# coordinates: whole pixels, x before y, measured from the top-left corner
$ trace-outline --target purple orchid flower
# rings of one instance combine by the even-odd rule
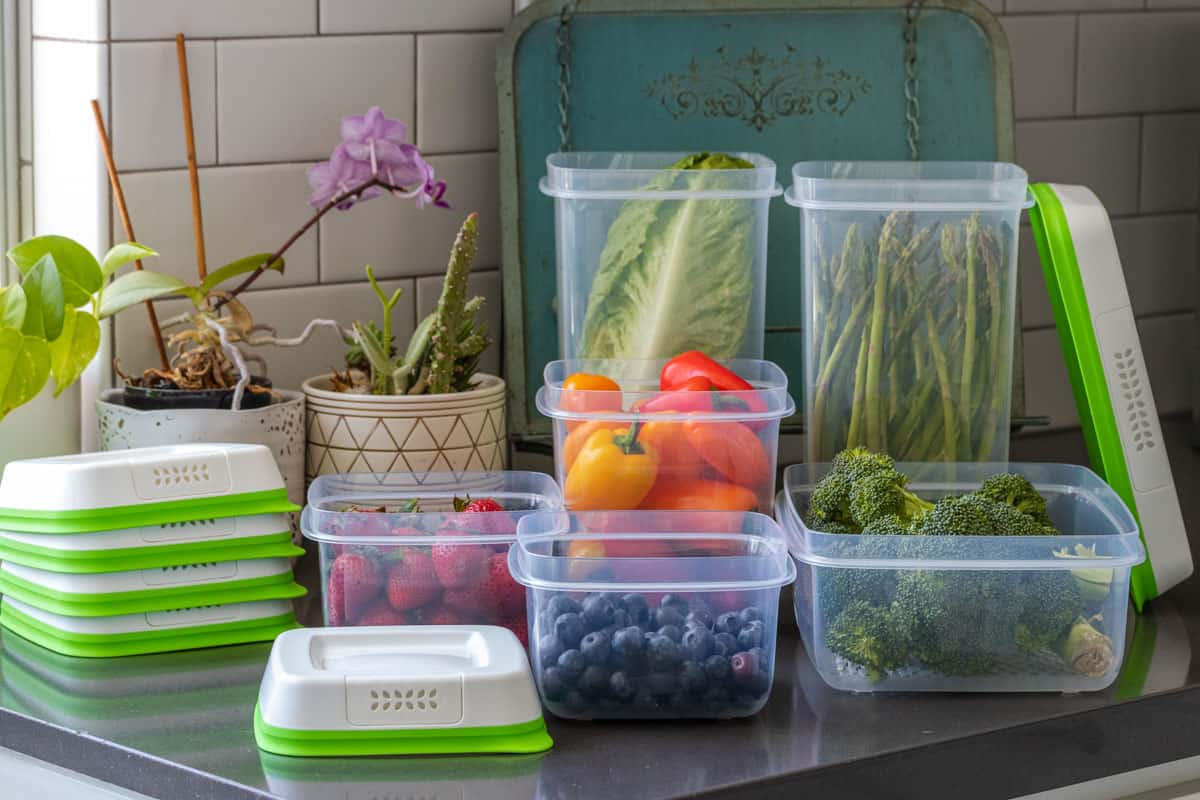
[[[309,202],[313,207],[322,208],[335,199],[365,184],[378,180],[399,197],[416,197],[419,208],[431,201],[435,206],[449,208],[443,199],[446,183],[433,181],[433,169],[423,158],[418,148],[405,142],[407,127],[402,121],[388,118],[378,106],[373,106],[366,114],[345,116],[341,124],[342,141],[334,150],[329,161],[316,164],[307,171],[312,191]],[[368,200],[380,194],[380,186],[372,186],[337,203],[337,209],[348,209],[356,202]]]

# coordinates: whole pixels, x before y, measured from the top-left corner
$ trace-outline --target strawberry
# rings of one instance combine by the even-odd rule
[[[460,510],[469,513],[500,512],[504,511],[503,506],[495,500],[491,498],[480,498],[472,500],[468,495],[466,502]]]
[[[381,571],[375,561],[359,552],[346,552],[336,558],[330,568],[327,583],[330,620],[337,619],[337,624],[354,623],[358,617],[372,602],[382,587]]]
[[[401,613],[391,607],[387,600],[381,598],[365,611],[356,624],[367,626],[391,626],[408,624],[407,618]]]
[[[524,614],[525,606],[525,589],[512,578],[509,571],[506,554],[494,553],[488,561],[488,575],[484,582],[483,591],[492,598],[503,617],[516,617]]]
[[[512,514],[507,512],[499,502],[492,498],[482,498],[472,499],[469,495],[464,499],[454,498],[454,510],[460,514],[451,520],[450,524],[473,533],[503,536],[515,535],[516,530],[516,521]],[[475,515],[480,514],[485,516],[467,517],[467,514]]]
[[[491,547],[471,542],[456,543],[452,538],[455,534],[451,529],[444,529],[439,533],[442,537],[432,548],[432,557],[435,573],[442,586],[448,589],[459,588],[478,584],[487,573],[487,561],[492,552]],[[463,535],[460,530],[456,535]]]
[[[396,553],[389,560],[391,564],[386,581],[386,592],[388,601],[394,609],[402,611],[416,608],[426,605],[435,600],[440,592],[440,587],[434,569],[433,559],[427,552],[414,548],[406,548]]]
[[[528,647],[529,642],[527,618],[523,617],[509,619],[502,622],[502,626],[509,629],[515,634],[522,645]]]
[[[437,606],[423,614],[422,620],[423,624],[432,625],[454,625],[463,624],[465,621],[458,613],[451,609],[444,606]]]
[[[461,615],[474,619],[494,617],[496,613],[495,600],[485,589],[481,582],[464,588],[446,589],[443,595],[443,602],[445,606]]]

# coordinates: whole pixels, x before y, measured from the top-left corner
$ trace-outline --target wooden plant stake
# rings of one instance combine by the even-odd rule
[[[193,225],[198,277],[202,282],[207,276],[207,270],[199,183],[194,134],[189,77],[184,34],[176,33],[176,47],[180,86],[188,171],[191,194]]]
[[[111,186],[127,240],[131,242],[136,241],[132,224],[128,211],[113,154],[111,145],[98,101],[93,99],[91,104]],[[148,299],[145,304],[162,370],[169,370],[169,360],[156,312],[152,302]],[[135,269],[143,270],[143,262],[139,259],[134,262]]]

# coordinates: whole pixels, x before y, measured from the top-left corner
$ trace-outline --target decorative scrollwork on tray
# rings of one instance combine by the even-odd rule
[[[781,117],[812,115],[819,112],[844,115],[860,96],[870,93],[870,85],[864,78],[841,69],[832,70],[820,56],[804,61],[793,46],[786,44],[784,56],[774,56],[761,52],[755,47],[740,57],[731,57],[724,45],[716,49],[717,61],[704,63],[693,57],[684,73],[670,73],[648,84],[645,91],[647,97],[658,101],[675,120],[699,113],[706,117],[723,117],[739,119],[760,132]]]

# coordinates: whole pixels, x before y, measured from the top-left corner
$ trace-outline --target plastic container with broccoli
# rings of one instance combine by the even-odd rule
[[[1097,475],[1080,466],[1049,464],[893,464],[890,459],[859,449],[842,452],[832,463],[788,467],[776,510],[798,565],[794,612],[806,649],[822,678],[833,688],[856,691],[1093,691],[1109,686],[1120,669],[1124,647],[1130,568],[1145,559],[1137,524],[1125,504]]]
[[[1014,164],[979,162],[807,162],[795,164],[787,203],[800,207],[805,285],[805,384],[808,462],[828,461],[844,447],[865,446],[905,461],[1004,461],[1008,457],[1017,266],[1018,219],[1027,195],[1027,174]]]
[[[761,358],[763,353],[768,210],[771,198],[780,194],[774,161],[753,153],[574,152],[550,154],[540,189],[555,199],[560,346],[562,358],[656,359],[695,348],[718,358]]]

